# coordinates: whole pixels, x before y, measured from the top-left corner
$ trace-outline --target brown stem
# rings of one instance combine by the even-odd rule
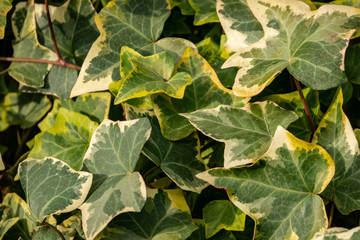
[[[54,230],[59,236],[62,240],[66,240],[65,239],[64,237],[58,229],[50,224],[49,224],[45,222],[40,223],[44,226],[48,227]]]
[[[332,202],[331,207],[329,218],[328,224],[328,228],[330,228],[332,226],[334,211],[335,206],[334,202]]]
[[[72,64],[67,62],[63,63],[61,63],[58,61],[54,61],[42,59],[23,58],[5,57],[0,57],[0,61],[19,62],[29,62],[34,63],[51,64],[56,65],[69,68],[75,69],[80,71],[81,69],[81,67],[77,65]]]
[[[315,131],[314,123],[313,122],[310,111],[305,98],[303,94],[302,90],[298,81],[293,77],[292,77],[298,92],[299,92],[300,97],[307,117],[310,125],[312,134],[311,135],[310,142],[311,140],[313,135]]]
[[[154,166],[154,167],[150,169],[144,174],[143,178],[145,181],[145,183],[149,188],[154,189],[156,188],[152,186],[146,179],[147,176],[152,172],[158,168],[158,166]]]
[[[325,199],[326,200],[330,202],[333,202],[333,199],[330,198],[321,194],[319,194],[320,197]]]
[[[23,135],[16,151],[14,159],[14,162],[16,162],[19,157],[24,144],[25,144],[26,140],[31,132],[32,131],[32,127],[28,129],[27,130]]]

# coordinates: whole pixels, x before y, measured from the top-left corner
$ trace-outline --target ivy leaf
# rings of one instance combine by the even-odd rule
[[[5,34],[6,18],[7,13],[11,10],[12,7],[11,2],[7,0],[4,0],[0,2],[0,39],[3,39]]]
[[[57,232],[50,228],[51,227],[43,226],[39,226],[35,228],[35,229],[32,236],[32,239],[37,240],[61,240],[61,239]],[[54,226],[62,235],[65,239],[69,239],[70,240],[74,239],[76,232],[74,229],[70,229],[59,226]]]
[[[325,231],[317,233],[312,240],[355,240],[360,238],[360,227],[358,227],[348,230],[348,229],[336,227],[337,228],[331,228]]]
[[[148,117],[150,121],[152,128],[151,134],[149,139],[143,147],[143,154],[149,158],[153,162],[162,169],[164,173],[176,183],[181,189],[198,193],[208,185],[207,183],[195,177],[195,175],[206,170],[205,165],[200,156],[200,143],[196,134],[192,135],[182,140],[176,141],[170,141],[162,136],[159,125],[154,113],[142,112],[138,109],[127,104],[125,104],[126,119],[132,119],[142,117]]]
[[[148,195],[144,208],[138,213],[129,213],[121,214],[113,220],[109,227],[104,230],[99,236],[99,239],[126,239],[149,240],[163,239],[184,240],[197,228],[192,222],[189,208],[181,190],[177,189],[170,190],[148,189]]]
[[[116,122],[107,119],[103,121],[95,131],[91,140],[90,146],[84,158],[84,169],[94,174],[94,180],[89,197],[81,207],[82,215],[83,227],[86,239],[94,239],[97,234],[116,216],[121,213],[132,211],[140,211],[144,204],[146,199],[146,190],[144,181],[139,173],[134,171],[137,162],[142,148],[146,141],[150,135],[151,127],[149,121],[145,118],[130,121]]]
[[[219,22],[219,19],[217,15],[216,8],[216,0],[189,0],[189,3],[191,6],[195,11],[194,25],[196,26],[206,24],[208,23]]]
[[[33,215],[41,222],[48,215],[70,212],[80,206],[83,202],[90,188],[92,180],[92,174],[85,172],[79,172],[75,171],[66,163],[58,159],[49,157],[42,160],[31,159],[31,158],[24,161],[19,165],[19,172],[20,181],[25,193],[27,202]]]
[[[265,154],[269,147],[276,129],[278,125],[286,128],[298,118],[295,113],[284,109],[269,101],[249,104],[242,108],[236,108],[224,105],[219,106],[213,109],[198,110],[192,113],[184,114],[196,128],[208,136],[218,141],[225,143],[224,162],[224,167],[229,168],[256,162],[260,158]]]
[[[29,157],[39,159],[47,157],[53,157],[62,160],[71,166],[74,170],[80,170],[82,165],[83,158],[89,145],[91,136],[93,132],[98,125],[97,123],[92,121],[85,115],[71,111],[65,108],[60,108],[56,117],[54,125],[50,128],[42,132],[35,136],[35,144],[33,148],[29,153]]]
[[[331,156],[335,162],[336,172],[333,179],[323,194],[329,198],[333,198],[335,205],[340,212],[346,215],[355,210],[360,209],[360,194],[356,186],[357,182],[360,177],[360,161],[359,146],[356,137],[349,121],[342,109],[343,99],[341,88],[339,88],[332,103],[319,124],[318,128],[315,132],[313,142],[323,147]]]
[[[4,99],[3,112],[1,116],[4,121],[11,125],[17,125],[19,124],[21,128],[25,129],[30,127],[37,123],[48,111],[51,107],[51,102],[46,96],[31,94],[13,92],[7,94]]]
[[[207,240],[205,239],[214,240],[237,240],[236,238],[231,231],[227,231],[223,230],[219,232],[210,238],[206,238],[205,235],[205,225],[204,220],[197,219],[193,219],[193,221],[198,227],[198,229],[194,231],[191,235],[187,240]]]
[[[357,60],[360,53],[360,44],[356,44],[358,45],[353,45],[348,47],[345,58],[345,69],[347,77],[349,81],[356,84],[360,84],[360,64],[358,60]]]
[[[71,95],[72,97],[89,92],[107,90],[108,85],[113,81],[117,81],[121,79],[120,74],[120,52],[122,46],[127,46],[137,51],[144,55],[149,55],[167,51],[174,59],[176,63],[187,46],[196,49],[194,44],[184,39],[174,38],[165,38],[158,41],[165,22],[171,11],[169,3],[165,0],[156,0],[152,1],[144,0],[140,0],[135,3],[124,0],[113,0],[106,5],[95,18],[96,24],[100,32],[100,36],[93,44],[85,60],[81,71]]]
[[[57,60],[56,54],[49,49],[45,47],[40,44],[36,32],[35,7],[34,1],[32,0],[28,3],[26,17],[24,21],[23,26],[18,36],[15,40],[13,45],[14,51],[13,56],[17,58],[31,58],[38,59]],[[20,83],[26,86],[35,87],[40,87],[44,86],[44,81],[45,77],[51,68],[52,66],[48,64],[37,64],[26,62],[12,62],[10,66],[9,74],[16,80]]]
[[[192,7],[189,2],[189,0],[169,0],[170,5],[172,9],[175,7],[179,7],[183,15],[194,15],[195,13],[194,9]]]
[[[231,231],[243,231],[245,227],[245,221],[246,215],[229,201],[225,200],[216,200],[207,204],[203,209],[203,216],[205,223],[205,228],[206,238],[210,238],[222,229],[225,229]]]
[[[159,93],[164,93],[175,98],[182,98],[185,90],[185,87],[191,84],[191,76],[184,72],[180,72],[173,74],[174,68],[174,63],[172,58],[168,53],[164,52],[146,57],[140,55],[132,52],[130,49],[123,47],[120,56],[125,55],[139,55],[136,57],[128,59],[134,67],[130,72],[126,69],[126,72],[120,75],[127,75],[122,81],[116,97],[113,103],[117,104],[130,99],[143,97],[150,94]],[[132,53],[123,53],[129,51]]]
[[[180,115],[182,113],[189,113],[200,109],[211,108],[221,104],[238,105],[243,105],[244,99],[233,96],[231,91],[223,87],[214,71],[205,59],[191,49],[187,49],[175,68],[175,72],[187,72],[192,78],[192,84],[185,89],[184,97],[181,99],[174,99],[162,94],[156,95],[153,100],[153,106],[161,128],[163,136],[170,140],[174,141],[184,138],[192,133],[195,129],[186,118]]]
[[[324,204],[318,194],[324,190],[334,174],[335,170],[334,162],[326,151],[318,145],[308,143],[296,138],[279,125],[269,149],[257,166],[228,169],[218,168],[196,175],[200,178],[217,187],[226,189],[231,201],[245,213],[255,220],[257,226],[254,238],[271,240],[276,239],[311,239],[316,232],[327,229],[327,219]]]
[[[309,5],[299,1],[290,1],[256,0],[247,3],[249,8],[260,23],[264,32],[264,37],[250,46],[239,38],[235,41],[230,34],[228,46],[234,46],[229,49],[236,49],[236,53],[231,56],[222,67],[241,67],[237,74],[233,88],[235,95],[244,97],[253,96],[259,93],[285,68],[298,80],[307,86],[317,90],[327,89],[338,86],[346,81],[344,70],[344,55],[350,37],[360,24],[360,9],[345,6],[325,5],[315,11],[311,11]],[[237,37],[243,33],[233,30],[233,36]],[[245,20],[238,16],[237,20],[244,24]],[[236,23],[229,21],[227,25]]]

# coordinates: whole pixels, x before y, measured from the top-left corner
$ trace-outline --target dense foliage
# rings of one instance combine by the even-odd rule
[[[1,194],[0,215],[0,239],[147,239],[196,240],[207,239],[222,240],[271,239],[360,240],[360,110],[360,43],[360,2],[356,0],[337,0],[328,3],[305,0],[67,0],[42,1],[0,0],[0,176]]]

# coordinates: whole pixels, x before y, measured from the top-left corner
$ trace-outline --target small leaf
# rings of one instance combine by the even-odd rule
[[[82,215],[83,227],[86,239],[94,239],[99,232],[116,216],[121,213],[132,211],[140,211],[144,204],[146,199],[146,191],[144,181],[139,173],[134,171],[141,149],[150,135],[151,127],[149,121],[145,118],[130,121],[116,122],[107,119],[103,121],[95,131],[91,140],[90,146],[84,158],[84,169],[94,174],[94,180],[89,197],[81,207]]]
[[[296,114],[290,111],[286,110],[271,102],[267,101],[249,104],[243,108],[236,108],[224,105],[218,107],[213,109],[199,110],[192,113],[184,114],[194,126],[206,135],[218,141],[225,143],[224,162],[224,167],[229,168],[256,162],[260,158],[265,154],[269,147],[277,126],[279,125],[285,128],[292,122],[294,122],[297,118]]]
[[[89,145],[91,136],[93,132],[98,125],[97,123],[92,121],[86,116],[82,114],[68,110],[65,108],[60,108],[56,117],[54,125],[50,128],[42,132],[35,136],[35,144],[33,148],[29,153],[29,157],[39,159],[47,157],[53,157],[62,160],[71,166],[74,170],[80,170],[82,165],[83,158]]]
[[[194,9],[193,9],[189,3],[189,0],[169,0],[170,5],[172,9],[175,7],[179,7],[183,15],[194,15],[195,13]]]
[[[99,234],[99,239],[125,239],[148,240],[170,239],[173,240],[185,240],[197,228],[192,222],[189,208],[181,190],[177,189],[169,190],[148,189],[148,196],[144,208],[138,213],[124,213],[115,218],[103,232]]]
[[[225,229],[231,231],[243,231],[245,227],[245,221],[246,215],[239,209],[229,201],[225,200],[216,200],[207,204],[203,209],[203,217],[205,222],[205,226],[206,238],[209,238],[214,235],[222,229]]]
[[[11,10],[12,7],[11,2],[7,0],[4,0],[0,2],[0,39],[3,39],[5,34],[6,18],[7,13]]]
[[[350,229],[341,228],[337,227],[335,228],[331,228],[325,231],[317,233],[312,240],[356,240],[360,238],[360,227],[358,227],[348,230]]]
[[[195,11],[194,26],[206,24],[208,23],[219,22],[219,19],[217,15],[216,8],[216,0],[189,0],[189,3],[191,6]]]
[[[19,165],[19,172],[20,181],[25,193],[27,202],[31,210],[32,214],[36,217],[38,221],[42,221],[48,215],[70,212],[78,207],[82,204],[86,197],[90,188],[92,180],[92,174],[85,172],[79,172],[75,171],[63,161],[53,158],[46,158],[43,160],[30,159],[26,160]]]
[[[256,1],[247,2],[248,8],[258,20],[264,31],[264,37],[252,45],[248,45],[244,37],[240,38],[244,33],[234,29],[228,35],[230,48],[237,51],[225,63],[222,67],[241,67],[237,74],[233,88],[235,95],[245,97],[253,96],[261,92],[283,69],[287,68],[291,75],[304,84],[314,89],[322,90],[338,86],[346,81],[344,62],[345,52],[349,39],[360,23],[360,9],[345,6],[325,5],[315,11],[311,11],[309,5],[299,1],[256,0]],[[248,24],[240,15],[235,18],[241,23],[227,19],[224,28],[231,24]],[[234,36],[238,37],[234,42]]]
[[[206,238],[205,235],[205,225],[204,220],[197,219],[193,219],[193,221],[198,227],[198,229],[194,231],[191,235],[187,240],[207,240],[205,239],[214,240],[237,240],[236,238],[231,231],[228,231],[222,230],[210,238]]]
[[[311,239],[316,232],[327,229],[327,219],[324,204],[318,194],[324,190],[333,177],[335,170],[334,162],[326,151],[318,145],[308,143],[296,138],[279,125],[269,150],[256,166],[227,169],[216,168],[197,175],[200,178],[219,188],[226,188],[231,201],[245,213],[255,220],[257,226],[254,239],[264,239],[268,240],[283,239]]]

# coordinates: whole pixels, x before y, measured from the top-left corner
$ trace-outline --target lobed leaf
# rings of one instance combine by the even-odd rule
[[[216,8],[216,0],[188,0],[190,5],[195,11],[195,15],[193,24],[196,26],[214,22],[219,22],[219,19],[217,15]]]

